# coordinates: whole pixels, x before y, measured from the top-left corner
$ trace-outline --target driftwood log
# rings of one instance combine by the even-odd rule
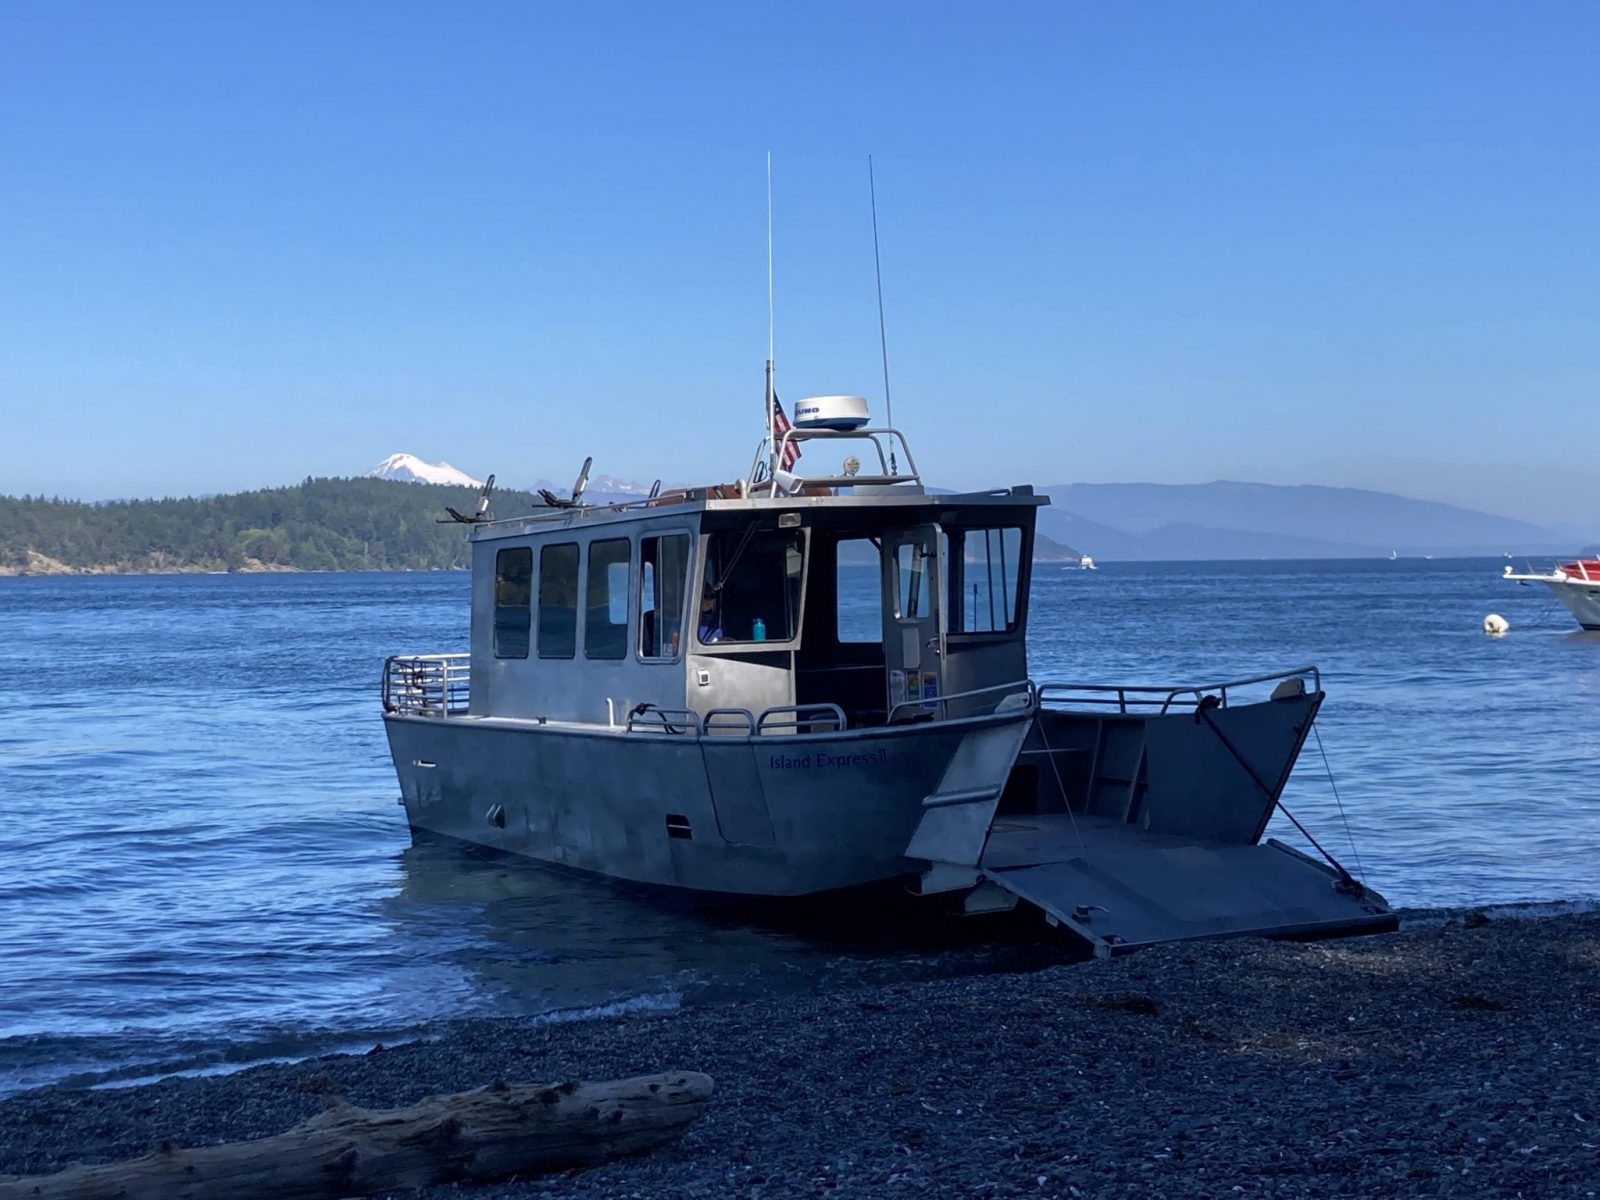
[[[404,1110],[364,1110],[340,1101],[285,1133],[262,1139],[187,1150],[166,1145],[141,1159],[71,1168],[48,1176],[0,1177],[0,1200],[243,1200],[247,1197],[300,1200],[361,1196],[446,1182],[491,1182],[595,1163],[645,1150],[672,1140],[702,1112],[712,1093],[712,1080],[702,1073],[682,1072],[608,1082],[526,1086],[497,1083],[466,1093],[429,1097]]]

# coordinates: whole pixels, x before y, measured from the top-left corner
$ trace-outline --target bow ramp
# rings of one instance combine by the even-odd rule
[[[998,888],[1040,908],[1052,924],[1062,924],[1089,943],[1100,957],[1163,942],[1242,935],[1328,937],[1393,929],[1397,921],[1375,894],[1321,863],[1273,839],[1258,845],[1224,845],[1150,833],[1099,818],[1046,817],[996,822],[982,860],[982,876]]]
[[[924,893],[964,890],[967,912],[1000,911],[1025,901],[1087,942],[1102,957],[1164,942],[1233,936],[1328,937],[1391,930],[1398,922],[1384,900],[1330,858],[1325,863],[1262,835],[1323,696],[1287,688],[1266,702],[1228,706],[1211,700],[1175,712],[1170,702],[1152,713],[1100,713],[1038,708],[1031,723],[973,730],[931,796],[905,853],[926,863],[920,887]]]

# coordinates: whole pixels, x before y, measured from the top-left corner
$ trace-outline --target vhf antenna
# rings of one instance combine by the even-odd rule
[[[884,379],[887,425],[894,428],[890,390],[880,257],[875,195],[875,180],[871,155],[869,153],[869,188],[871,200],[875,268],[880,329],[880,342]],[[892,474],[898,474],[893,437],[890,441],[890,465]]]
[[[768,477],[775,480],[777,457],[775,418],[775,407],[773,292],[773,257],[772,184],[771,153],[769,149],[766,164],[768,300],[768,331],[769,337],[768,358],[766,362],[766,411],[768,460],[767,467]]]

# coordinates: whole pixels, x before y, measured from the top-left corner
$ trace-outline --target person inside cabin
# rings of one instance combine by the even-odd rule
[[[720,640],[723,635],[720,622],[719,608],[716,591],[708,585],[703,591],[698,630],[698,638],[701,643],[706,644]]]

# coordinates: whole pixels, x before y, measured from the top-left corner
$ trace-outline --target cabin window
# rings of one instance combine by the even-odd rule
[[[579,557],[579,547],[575,542],[542,547],[540,558],[539,585],[538,653],[541,658],[571,658],[575,656]]]
[[[501,549],[496,556],[493,637],[493,653],[497,658],[528,658],[531,617],[532,554],[530,547]]]
[[[870,538],[851,538],[838,541],[836,580],[836,615],[837,641],[844,643],[881,643],[884,635],[882,620],[882,559],[880,542]]]
[[[1021,562],[1024,546],[1023,532],[1018,526],[986,529],[951,530],[950,580],[952,613],[959,613],[959,621],[952,619],[952,628],[967,633],[1012,632],[1017,626]]]
[[[801,530],[762,530],[752,526],[740,530],[718,532],[709,536],[697,630],[698,640],[703,644],[734,642],[789,641],[795,636],[803,575],[804,537]]]
[[[925,555],[923,547],[917,543],[901,543],[895,547],[897,587],[896,598],[896,616],[903,620],[918,620],[928,616],[930,604],[929,589],[931,557]]]
[[[589,545],[584,645],[586,657],[592,659],[620,659],[626,657],[631,543],[625,539],[596,540]]]
[[[673,534],[658,537],[645,537],[640,540],[641,575],[640,580],[640,657],[646,659],[674,659],[680,652],[691,538],[686,534]]]

